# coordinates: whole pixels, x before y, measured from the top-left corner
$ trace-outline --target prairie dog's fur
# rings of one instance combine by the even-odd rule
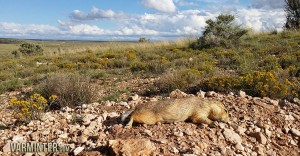
[[[187,97],[189,98],[173,99],[164,100],[160,101],[150,102],[136,106],[135,108],[130,109],[123,114],[121,118],[123,122],[130,114],[130,119],[126,127],[131,127],[133,122],[136,122],[146,124],[155,124],[159,122],[164,123],[171,123],[175,122],[184,121],[190,119],[195,123],[203,123],[211,125],[215,121],[219,121],[228,122],[229,116],[224,106],[220,101],[214,100],[202,99],[198,97]]]

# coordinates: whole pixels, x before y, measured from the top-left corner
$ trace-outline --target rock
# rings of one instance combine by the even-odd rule
[[[192,147],[193,154],[199,155],[203,152],[201,152],[201,148],[197,146],[196,145],[193,149]],[[204,143],[200,145],[203,146],[202,150],[205,150],[207,145],[208,144]]]
[[[243,91],[241,89],[238,93],[238,96],[244,98],[248,95]]]
[[[104,102],[104,105],[109,107],[112,106],[111,102],[107,100],[107,101]]]
[[[12,140],[14,142],[26,142],[25,137],[23,136],[14,136]]]
[[[84,150],[84,147],[78,147],[73,151],[74,155],[78,155],[80,153]]]
[[[282,129],[283,132],[287,134],[287,132],[288,134],[290,130],[288,126],[286,124]]]
[[[88,138],[84,136],[81,136],[77,138],[77,142],[80,144],[86,143],[88,139]]]
[[[265,131],[266,135],[269,137],[271,137],[272,133],[271,131],[266,128]]]
[[[156,141],[161,144],[165,144],[169,141],[166,139],[160,139]]]
[[[228,95],[232,96],[236,95],[232,92],[229,92]]]
[[[119,140],[109,140],[108,144],[111,154],[119,156],[120,155],[151,155],[155,149],[155,147],[153,143],[148,139],[131,139],[123,140],[117,139]]]
[[[83,121],[83,125],[89,125],[91,121],[92,120],[96,118],[97,116],[98,115],[91,114],[87,114],[87,116],[86,114],[82,120]]]
[[[37,131],[35,132],[33,132],[30,134],[31,140],[36,141],[38,141],[40,139],[40,135],[38,134],[41,134]]]
[[[121,116],[116,112],[111,112],[106,115],[111,118],[117,117]]]
[[[205,98],[205,95],[207,93],[201,90],[195,94],[198,95],[196,96],[203,98]]]
[[[226,147],[220,147],[220,152],[222,155],[226,155],[226,151],[227,151]]]
[[[42,132],[42,135],[49,135],[50,134],[50,130],[46,130]]]
[[[241,135],[244,135],[247,130],[247,129],[240,126],[239,126],[236,131]]]
[[[194,132],[190,129],[189,128],[185,130],[184,133],[189,136],[192,136]]]
[[[300,137],[300,131],[294,128],[291,128],[290,131],[292,134],[298,137]]]
[[[123,101],[118,104],[120,105],[128,108],[129,106],[127,102],[123,102]]]
[[[65,133],[58,136],[60,139],[67,139],[68,137],[68,133]]]
[[[102,154],[98,151],[84,151],[80,153],[79,156],[102,156]]]
[[[34,126],[34,122],[32,121],[30,121],[27,126],[29,127],[33,127]]]
[[[179,151],[176,147],[172,147],[171,150],[171,152],[175,154],[179,153]]]
[[[137,101],[141,98],[136,94],[134,96],[130,96],[128,100],[129,101]]]
[[[244,148],[242,144],[240,143],[239,143],[235,145],[235,148],[240,151],[244,151]]]
[[[51,113],[53,112],[48,112],[46,113],[45,113],[41,119],[41,121],[45,121],[43,122],[47,121],[51,121],[49,122],[56,121],[56,117]]]
[[[300,99],[296,98],[293,98],[292,101],[293,103],[300,104]]]
[[[267,144],[267,139],[263,133],[259,132],[254,132],[256,133],[250,133],[249,135],[252,137],[256,138],[256,140],[260,143],[264,145]]]
[[[173,91],[169,94],[169,97],[174,98],[182,98],[187,97],[187,94],[183,92],[178,89],[177,89]]]
[[[277,100],[271,100],[269,101],[271,105],[278,106],[279,105],[279,101]]]
[[[264,155],[265,151],[264,153],[264,148],[261,146],[259,145],[255,147],[254,150],[256,152],[260,155]]]
[[[80,106],[84,109],[85,109],[87,108],[87,104],[82,104],[82,106]]]
[[[297,144],[294,140],[290,140],[290,144],[296,146],[297,146]]]
[[[2,149],[4,153],[6,153],[11,152],[10,143],[9,141],[8,143],[6,143],[3,147],[3,149]]]
[[[217,93],[213,91],[208,91],[210,92],[206,92],[205,97],[213,97],[217,95]]]
[[[181,137],[183,136],[183,132],[178,131],[180,132],[176,131],[172,134],[174,134],[174,136]]]
[[[149,130],[145,129],[144,131],[148,136],[152,137],[152,132]]]
[[[64,112],[71,112],[72,110],[70,107],[66,106],[67,107],[63,107],[62,110]]]
[[[237,133],[230,129],[225,128],[223,131],[223,135],[226,140],[233,144],[237,144],[242,142],[242,139],[241,138]]]
[[[225,125],[226,127],[225,123],[219,123],[219,127],[222,129],[225,129]]]
[[[294,115],[288,114],[290,115],[285,115],[285,120],[288,121],[294,121],[296,119],[292,116]]]

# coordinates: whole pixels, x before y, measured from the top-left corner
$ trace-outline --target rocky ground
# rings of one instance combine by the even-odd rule
[[[177,90],[170,94],[168,98],[180,98],[186,96],[200,96],[201,98],[218,99],[222,101],[229,110],[230,118],[230,123],[218,123],[217,127],[213,128],[203,124],[196,124],[188,122],[182,122],[170,124],[144,125],[136,124],[130,129],[124,127],[120,120],[120,114],[131,106],[151,100],[161,100],[163,97],[144,97],[136,95],[132,96],[126,101],[122,102],[106,101],[99,103],[84,104],[80,107],[72,109],[67,107],[57,111],[47,112],[41,120],[35,120],[25,125],[16,125],[16,119],[13,118],[7,103],[9,97],[16,96],[12,93],[4,94],[0,96],[2,103],[0,107],[0,149],[0,155],[10,155],[9,150],[8,142],[55,142],[63,144],[68,144],[73,150],[69,153],[60,153],[60,155],[111,155],[115,154],[120,155],[183,155],[187,156],[200,155],[268,155],[272,156],[279,155],[300,155],[300,103],[298,99],[294,99],[293,103],[282,100],[273,100],[269,98],[261,98],[248,96],[242,91],[236,94],[230,93],[226,95],[213,92],[204,92],[200,91],[197,95],[188,95]],[[44,153],[38,153],[38,155],[48,155]],[[25,155],[33,155],[30,152]]]

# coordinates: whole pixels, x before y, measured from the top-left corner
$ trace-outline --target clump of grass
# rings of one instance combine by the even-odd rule
[[[182,69],[177,71],[171,72],[169,72],[163,75],[155,84],[159,91],[163,93],[168,93],[176,89],[179,89],[184,91],[193,86],[197,84],[199,84],[201,75],[204,73],[196,69]]]
[[[49,77],[40,84],[38,89],[43,96],[48,97],[52,95],[56,95],[58,96],[57,103],[61,106],[67,106],[72,107],[81,105],[85,103],[89,103],[96,99],[96,90],[95,86],[93,86],[89,77],[77,74],[56,74],[58,75],[53,75]]]
[[[108,95],[102,97],[101,100],[102,101],[118,101],[120,96],[123,92],[119,90],[116,91]]]

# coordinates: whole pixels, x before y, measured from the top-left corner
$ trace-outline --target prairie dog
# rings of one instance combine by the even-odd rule
[[[190,97],[186,98],[176,99],[171,99],[152,102],[144,103],[146,104],[141,104],[125,112],[121,117],[123,122],[130,114],[130,119],[126,126],[131,128],[134,121],[135,122],[146,124],[155,124],[159,122],[164,123],[170,123],[184,121],[188,119],[195,123],[203,123],[211,125],[213,124],[213,121],[218,121],[229,122],[229,116],[227,111],[224,105],[220,101],[208,99],[204,99],[197,97]]]

